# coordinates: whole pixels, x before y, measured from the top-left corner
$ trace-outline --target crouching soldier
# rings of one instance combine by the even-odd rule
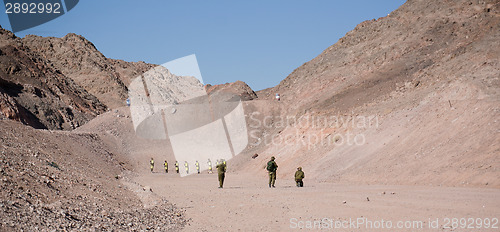
[[[295,173],[295,179],[297,187],[303,187],[303,183],[302,179],[305,178],[304,172],[303,172],[301,167],[298,167],[296,172]]]

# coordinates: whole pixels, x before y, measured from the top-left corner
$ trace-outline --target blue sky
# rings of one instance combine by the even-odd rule
[[[297,67],[314,58],[361,22],[385,16],[403,4],[405,0],[362,0],[340,1],[329,0],[301,1],[181,1],[146,0],[142,1],[118,0],[81,0],[75,8],[59,18],[33,28],[15,34],[20,37],[30,34],[61,37],[71,32],[82,35],[92,42],[107,57],[129,61],[144,61],[149,63],[160,64],[195,53],[205,83],[218,84],[240,80],[245,81],[256,91],[276,85]],[[0,7],[0,26],[10,29],[3,3]]]

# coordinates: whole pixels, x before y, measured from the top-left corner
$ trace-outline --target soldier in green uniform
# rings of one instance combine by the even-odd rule
[[[226,166],[224,163],[221,163],[216,166],[216,167],[218,171],[219,188],[223,188],[223,183],[225,178]]]
[[[273,188],[275,187],[276,173],[278,166],[275,161],[275,157],[273,156],[272,156],[270,161],[267,163],[267,167],[266,168],[269,173],[269,185],[270,189],[272,186]]]
[[[179,164],[177,160],[175,163],[176,174],[177,173],[179,173]]]
[[[200,174],[200,166],[198,161],[196,161],[195,164],[197,171],[198,174]]]
[[[153,172],[154,166],[154,160],[152,157],[150,161],[150,166],[151,172]]]
[[[165,160],[164,165],[165,172],[168,173],[168,164],[167,160]]]
[[[296,172],[295,173],[295,179],[297,187],[303,187],[303,183],[302,179],[305,178],[304,172],[303,172],[301,167],[298,167]]]

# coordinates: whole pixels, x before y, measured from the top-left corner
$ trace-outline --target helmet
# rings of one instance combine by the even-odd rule
[[[271,160],[275,160],[275,157],[273,156],[272,155]]]

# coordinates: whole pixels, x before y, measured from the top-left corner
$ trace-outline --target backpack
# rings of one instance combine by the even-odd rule
[[[272,171],[270,172],[274,171],[275,167],[274,166],[274,162],[273,161],[269,161],[267,164],[267,168],[266,166],[267,171]]]

